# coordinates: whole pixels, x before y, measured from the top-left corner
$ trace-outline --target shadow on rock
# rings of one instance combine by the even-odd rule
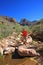
[[[20,56],[17,51],[19,50],[16,49],[14,53],[12,55],[12,59],[22,59],[26,57],[24,57]]]

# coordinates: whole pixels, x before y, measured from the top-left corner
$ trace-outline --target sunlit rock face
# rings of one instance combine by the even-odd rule
[[[29,35],[26,42],[31,44],[32,42],[32,37],[30,36]]]
[[[16,50],[15,49],[14,47],[8,47],[4,49],[4,54],[7,54],[12,53]]]
[[[0,52],[3,56],[3,54],[7,54],[11,53],[15,51],[15,46],[17,46],[17,41],[16,43],[15,37],[16,33],[12,32],[14,33],[12,35],[2,39],[1,41],[0,39]]]
[[[6,16],[0,16],[0,19],[1,21],[4,20],[2,21],[7,20],[8,22],[12,22],[17,23],[15,18],[13,18]]]
[[[30,48],[29,50],[25,45],[20,46],[18,48],[18,52],[20,56],[38,56],[36,55],[40,56],[39,55],[35,50]]]

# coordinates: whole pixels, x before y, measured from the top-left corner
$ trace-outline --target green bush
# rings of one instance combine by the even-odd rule
[[[8,36],[11,34],[12,34],[13,30],[14,31],[13,27],[14,25],[10,23],[9,22],[9,26],[7,25],[0,24],[0,39]]]
[[[32,30],[27,26],[23,26],[23,28],[27,30],[29,32]]]
[[[15,29],[18,34],[22,31],[22,26],[20,24],[16,24],[15,27],[12,28],[16,28]]]

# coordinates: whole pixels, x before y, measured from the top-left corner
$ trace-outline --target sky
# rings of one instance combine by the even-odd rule
[[[23,18],[26,18],[31,21],[35,20],[39,20],[39,19],[43,18],[43,0],[0,0],[0,16],[7,16],[11,17],[16,18],[17,21],[19,21]]]

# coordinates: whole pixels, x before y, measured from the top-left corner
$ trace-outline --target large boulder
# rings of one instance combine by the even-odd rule
[[[4,54],[8,54],[14,52],[15,51],[15,47],[13,46],[16,46],[16,40],[14,43],[13,40],[9,39],[6,38],[6,39],[3,38],[0,42],[0,52],[3,56],[3,51],[4,53]]]
[[[31,49],[27,49],[26,46],[22,45],[24,46],[19,46],[18,48],[18,52],[20,56],[37,56],[38,55],[39,57],[39,53],[38,53],[33,49],[29,48]]]

